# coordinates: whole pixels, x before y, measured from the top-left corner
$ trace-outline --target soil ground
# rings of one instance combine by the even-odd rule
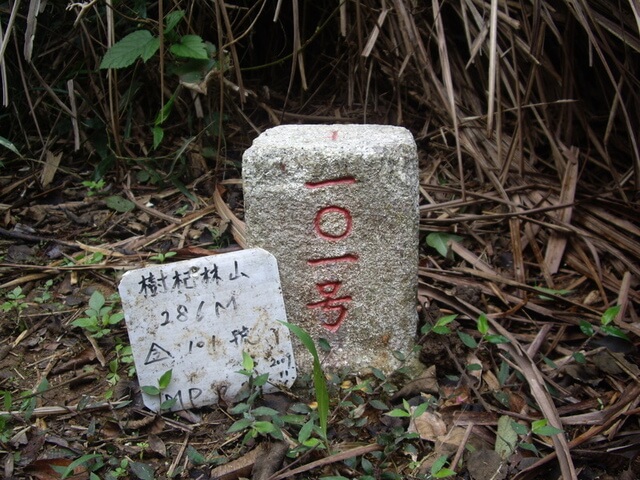
[[[78,184],[79,173],[60,177],[49,189],[41,190],[28,178],[5,177],[2,184],[6,207],[0,243],[3,314],[0,319],[0,389],[4,402],[0,431],[4,477],[48,479],[65,478],[248,478],[258,457],[252,478],[426,478],[450,468],[457,478],[557,478],[560,470],[554,458],[563,447],[551,425],[549,411],[562,420],[569,456],[581,478],[638,478],[638,407],[639,399],[637,337],[621,323],[613,335],[585,331],[587,324],[599,330],[597,311],[585,301],[598,287],[568,269],[557,278],[555,291],[542,292],[518,283],[511,274],[514,253],[502,239],[504,224],[495,223],[479,235],[491,246],[490,253],[480,251],[476,242],[459,243],[455,254],[442,257],[422,239],[419,307],[422,321],[419,357],[426,369],[414,378],[401,374],[356,379],[349,372],[327,375],[332,405],[328,434],[330,452],[301,438],[301,425],[313,417],[314,393],[310,379],[302,379],[296,391],[250,399],[252,408],[269,407],[282,433],[244,436],[248,430],[228,433],[235,421],[243,417],[232,405],[211,406],[195,411],[156,415],[144,409],[129,352],[124,321],[105,326],[101,335],[73,324],[85,316],[91,296],[98,290],[114,315],[121,310],[115,292],[122,272],[154,262],[181,260],[239,247],[230,225],[242,219],[241,192],[236,182],[216,186],[210,177],[189,186],[199,200],[195,202],[173,187],[108,185],[103,191]],[[468,270],[469,260],[483,255],[493,274]],[[132,211],[118,211],[114,197],[135,202]],[[428,402],[428,411],[410,421],[417,405]],[[476,312],[487,313],[491,320],[484,331]],[[215,193],[229,209],[213,208]],[[437,465],[438,458],[448,458],[447,467]],[[594,320],[579,325],[588,312]],[[288,471],[303,468],[297,477]]]

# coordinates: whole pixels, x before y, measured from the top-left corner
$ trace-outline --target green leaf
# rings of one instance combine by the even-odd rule
[[[541,454],[540,453],[538,449],[531,443],[523,442],[519,444],[519,446],[520,448],[534,452],[537,455]]]
[[[289,414],[285,414],[280,416],[280,418],[283,422],[291,424],[300,426],[307,422],[306,421],[306,416],[304,415]]]
[[[2,146],[8,149],[17,155],[21,157],[22,156],[19,152],[18,150],[13,143],[4,137],[0,136],[0,146]]]
[[[106,198],[105,203],[107,207],[118,212],[125,213],[131,211],[135,208],[135,204],[132,202],[118,195],[114,195]]]
[[[82,328],[90,329],[93,328],[97,328],[98,324],[97,318],[95,317],[89,317],[91,318],[83,317],[85,318],[81,318],[77,319],[71,323],[71,325]]]
[[[254,386],[259,387],[264,386],[267,382],[269,377],[269,373],[264,373],[259,375],[254,378],[253,383]]]
[[[313,433],[313,429],[314,425],[313,420],[310,420],[304,424],[300,430],[298,435],[298,439],[299,443],[303,444],[310,438],[312,433]]]
[[[621,309],[621,305],[617,305],[607,309],[603,314],[601,318],[601,324],[604,326],[608,325],[613,321],[620,311]]]
[[[388,407],[383,401],[376,399],[372,399],[369,403],[371,407],[378,410],[385,411],[389,408]]]
[[[176,396],[177,397],[170,398],[162,402],[160,406],[160,410],[169,410],[174,407],[174,406],[177,402],[179,398]]]
[[[394,409],[384,414],[391,417],[411,417],[410,413],[405,410],[401,409]]]
[[[157,396],[160,394],[160,390],[158,387],[154,386],[143,386],[142,385],[141,390],[148,395],[153,396]]]
[[[102,455],[98,454],[88,454],[80,457],[72,462],[62,471],[61,478],[64,479],[70,476],[74,472],[75,468],[81,466],[85,466],[93,460],[102,459]]]
[[[132,461],[128,464],[131,470],[139,480],[154,480],[157,478],[155,474],[155,469],[151,465],[139,462]]]
[[[156,116],[153,124],[157,127],[161,125],[166,121],[170,114],[172,110],[178,90],[176,90],[169,100],[165,103]]]
[[[478,344],[474,338],[470,335],[466,333],[459,331],[457,333],[460,339],[466,347],[474,349],[477,348]]]
[[[444,326],[437,326],[437,325],[432,328],[432,330],[433,332],[440,335],[447,335],[451,333],[451,331],[448,327]]]
[[[303,446],[309,448],[313,448],[318,447],[322,443],[320,439],[316,438],[310,438],[303,442],[302,443]]]
[[[458,318],[458,315],[447,315],[447,316],[439,318],[434,327],[433,326],[433,331],[437,333],[441,333],[439,332],[442,331],[446,330],[445,334],[446,333],[450,333],[450,330],[447,328],[442,328],[446,325],[448,325],[452,322],[457,318]]]
[[[162,141],[164,137],[164,131],[161,127],[157,126],[152,127],[153,143],[153,149],[155,149],[159,146]]]
[[[171,53],[178,57],[184,58],[203,59],[208,59],[208,53],[202,38],[197,35],[186,35],[181,38],[179,43],[174,44],[170,48]]]
[[[513,427],[513,422],[509,416],[503,415],[498,420],[497,434],[494,449],[500,456],[504,460],[510,457],[516,448],[518,439],[518,434]]]
[[[542,358],[545,364],[551,368],[553,369],[557,369],[558,368],[557,364],[547,357],[545,356],[542,357]]]
[[[172,377],[172,369],[169,369],[169,370],[162,374],[158,381],[158,386],[160,390],[164,390],[167,388],[171,381]]]
[[[579,323],[579,327],[582,333],[587,336],[592,337],[595,333],[595,331],[592,324],[591,323],[585,320],[581,320]]]
[[[489,343],[496,344],[503,344],[508,343],[511,341],[509,339],[504,336],[500,335],[486,335],[485,338]]]
[[[317,342],[318,343],[318,347],[322,352],[329,353],[331,350],[331,346],[329,342],[326,338],[319,338]]]
[[[601,327],[601,331],[608,335],[614,336],[625,340],[629,340],[629,337],[619,328],[612,325],[605,325]]]
[[[2,391],[0,392],[3,396],[3,400],[4,410],[11,410],[11,406],[13,401],[12,395],[10,391]]]
[[[584,354],[580,352],[574,352],[572,356],[577,363],[580,364],[585,364],[586,362],[586,358]]]
[[[179,22],[185,15],[184,10],[175,10],[175,11],[168,13],[165,17],[164,21],[165,25],[164,32],[165,34],[169,33],[176,27]]]
[[[497,377],[501,386],[503,386],[508,378],[510,373],[509,370],[509,366],[507,362],[503,361],[502,360],[498,373]]]
[[[253,427],[257,432],[262,434],[266,434],[274,432],[276,428],[273,424],[273,423],[265,421],[256,421],[253,425]]]
[[[416,407],[412,414],[412,418],[417,418],[421,416],[425,413],[428,408],[430,404],[429,402],[424,402]]]
[[[243,369],[250,372],[254,370],[255,366],[253,358],[246,352],[242,350],[242,365]]]
[[[552,426],[548,425],[548,419],[541,419],[532,422],[531,427],[532,432],[539,435],[543,435],[548,436],[558,434],[563,432],[563,430],[557,428]]]
[[[142,58],[146,62],[155,54],[159,47],[159,39],[155,37],[147,30],[137,30],[126,36],[112,46],[105,54],[99,68],[102,69],[114,68],[115,69],[128,67],[134,63],[138,58]]]
[[[489,329],[488,321],[488,317],[484,314],[482,314],[478,317],[477,322],[477,328],[479,333],[484,336],[488,333]]]
[[[428,323],[425,323],[421,328],[421,334],[425,335],[429,333],[433,330],[434,326]]]
[[[184,195],[190,200],[196,203],[199,201],[187,188],[182,182],[181,183],[175,175],[170,177],[170,180],[173,185]]]
[[[391,351],[394,358],[401,362],[405,362],[406,360],[406,355],[402,352],[398,350]]]
[[[479,371],[483,369],[482,365],[475,363],[465,366],[468,371]]]
[[[95,290],[92,294],[89,300],[89,307],[93,310],[97,312],[101,310],[105,303],[105,299],[101,292],[99,290]]]
[[[276,410],[268,407],[262,406],[252,410],[252,414],[256,417],[261,416],[272,416],[270,417],[276,416],[280,413]]]
[[[250,405],[246,403],[242,402],[237,404],[230,409],[230,414],[235,415],[241,414],[245,412],[248,412],[250,408]]]
[[[285,322],[281,322],[292,332],[297,336],[313,357],[313,379],[316,396],[316,400],[318,405],[317,410],[323,439],[326,439],[328,425],[329,405],[329,396],[325,377],[322,370],[318,354],[314,343],[311,337],[303,329],[296,325]]]
[[[206,457],[199,452],[193,447],[189,445],[186,450],[186,454],[188,459],[194,464],[197,465],[202,465],[206,463],[207,463]]]
[[[42,393],[49,389],[49,381],[45,378],[44,378],[37,387],[36,392],[38,393]]]
[[[373,473],[374,468],[372,463],[366,458],[362,457],[361,461],[361,465],[364,472],[369,475]]]
[[[561,296],[566,295],[572,292],[572,290],[561,289],[559,290],[543,287],[537,286],[533,288],[538,291],[552,295]],[[546,295],[540,295],[538,296],[540,299],[547,300],[553,300],[553,297],[550,297]]]
[[[446,468],[440,470],[434,474],[433,475],[434,478],[444,478],[456,475],[456,472],[450,469]]]
[[[252,425],[253,421],[252,419],[248,418],[244,418],[234,422],[228,430],[227,433],[233,433],[245,430],[247,428]]]
[[[124,313],[120,312],[109,316],[107,324],[111,325],[115,325],[121,322],[124,318]]]
[[[432,475],[436,475],[436,473],[442,470],[447,461],[448,457],[445,455],[441,455],[432,465],[431,469],[431,473]]]
[[[548,426],[541,427],[535,430],[533,430],[536,434],[540,435],[549,436],[555,435],[563,432],[563,430],[552,426],[546,425]]]
[[[457,235],[447,233],[439,232],[434,232],[427,235],[426,240],[427,244],[431,247],[437,250],[440,255],[446,258],[451,258],[452,256],[448,243],[451,241],[458,242],[464,239]]]
[[[524,425],[512,420],[511,422],[511,426],[512,430],[516,432],[519,435],[527,435],[529,432],[528,428]]]
[[[437,320],[436,325],[438,327],[447,325],[452,322],[456,319],[458,315],[457,314],[453,314],[453,315],[444,316]]]

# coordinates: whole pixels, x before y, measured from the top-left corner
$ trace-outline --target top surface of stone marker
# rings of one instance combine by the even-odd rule
[[[254,358],[256,373],[269,373],[269,382],[287,387],[292,385],[296,377],[296,368],[288,329],[277,321],[286,321],[277,264],[274,256],[261,249],[253,249],[143,268],[127,272],[123,277],[119,288],[140,386],[157,386],[159,377],[172,368],[172,381],[162,395],[162,401],[178,397],[173,410],[197,407],[217,403],[219,397],[230,403],[247,381],[247,377],[236,372],[242,369],[242,351]],[[144,405],[153,410],[160,410],[160,399],[143,393]],[[274,389],[267,383],[266,391]]]
[[[274,254],[278,260],[289,320],[309,332],[315,340],[321,337],[328,340],[333,349],[324,362],[329,368],[347,366],[356,371],[372,366],[388,372],[399,366],[392,353],[397,350],[406,353],[412,348],[417,328],[416,298],[418,254],[418,171],[416,145],[409,131],[400,127],[372,125],[287,125],[270,129],[258,137],[243,156],[247,240],[250,246],[259,246]],[[311,370],[311,357],[294,337],[298,367],[307,371]]]

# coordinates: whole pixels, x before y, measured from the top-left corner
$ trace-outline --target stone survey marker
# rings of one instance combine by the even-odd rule
[[[123,277],[119,287],[140,386],[157,386],[159,377],[172,368],[172,382],[161,394],[162,402],[178,397],[173,410],[187,409],[216,403],[221,396],[224,401],[232,401],[247,381],[247,377],[236,372],[242,368],[242,351],[247,352],[254,360],[256,373],[269,373],[269,382],[287,387],[292,385],[296,377],[296,368],[288,329],[277,320],[286,321],[277,264],[273,256],[262,249],[253,249],[128,271]],[[147,408],[158,411],[161,403],[160,399],[142,393]],[[276,388],[267,383],[265,391]]]
[[[372,366],[388,372],[399,365],[392,352],[397,350],[406,353],[412,348],[417,328],[416,298],[418,255],[418,171],[416,145],[409,131],[399,127],[372,125],[288,125],[270,129],[258,137],[244,155],[243,162],[247,239],[249,246],[265,248],[278,259],[289,321],[308,331],[314,339],[326,338],[332,347],[325,364],[333,368],[346,366],[359,371]],[[309,371],[312,365],[310,356],[294,337],[294,346],[299,368]]]

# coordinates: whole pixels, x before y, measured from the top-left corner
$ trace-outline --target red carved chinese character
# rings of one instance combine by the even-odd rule
[[[331,332],[336,332],[339,328],[347,313],[346,303],[352,300],[352,296],[347,296],[337,297],[338,292],[343,282],[336,281],[334,282],[326,282],[316,284],[316,288],[319,293],[324,299],[318,302],[307,304],[307,308],[316,308],[320,309],[322,313],[320,317],[324,328]]]
[[[352,227],[352,217],[350,212],[344,208],[335,206],[323,207],[318,211],[314,219],[314,227],[317,234],[323,239],[333,241],[338,241],[344,239],[351,233]],[[343,233],[335,234],[322,229],[322,218],[325,214],[336,213],[343,216],[345,223],[345,227]]]
[[[356,183],[356,179],[351,176],[342,177],[315,182],[306,182],[305,186],[310,189],[314,189],[343,184],[351,184]]]
[[[341,262],[345,262],[350,263],[356,262],[358,260],[358,256],[354,254],[345,254],[345,255],[334,257],[330,257],[315,259],[311,259],[307,260],[307,263],[312,266]]]

